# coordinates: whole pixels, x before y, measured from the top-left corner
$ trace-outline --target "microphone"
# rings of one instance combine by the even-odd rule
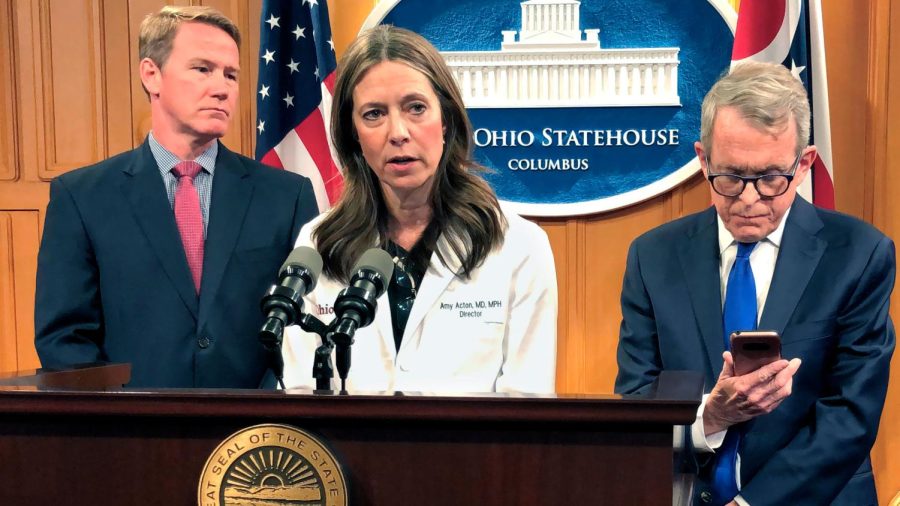
[[[311,247],[302,246],[294,249],[288,256],[279,271],[279,282],[271,286],[261,301],[261,307],[266,319],[258,335],[260,342],[272,357],[272,370],[280,384],[283,376],[283,359],[280,353],[284,328],[297,323],[302,314],[303,302],[302,297],[309,293],[315,287],[323,265],[322,257]]]
[[[393,273],[393,262],[391,257],[385,250],[373,248],[366,251],[355,265],[349,286],[338,294],[334,306],[336,320],[330,337],[336,346],[336,357],[337,367],[342,383],[342,391],[350,366],[350,347],[353,343],[355,331],[370,324],[375,316],[377,298],[381,296],[387,288]]]

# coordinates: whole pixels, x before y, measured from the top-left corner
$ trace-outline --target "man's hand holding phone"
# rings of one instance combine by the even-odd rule
[[[707,400],[703,415],[705,433],[709,435],[725,430],[734,425],[773,411],[786,398],[791,394],[793,376],[801,365],[800,358],[795,358],[790,361],[780,358],[780,342],[777,333],[766,331],[761,332],[741,332],[732,335],[733,352],[726,351],[723,355],[724,364],[720,375]],[[736,367],[742,374],[736,374]]]

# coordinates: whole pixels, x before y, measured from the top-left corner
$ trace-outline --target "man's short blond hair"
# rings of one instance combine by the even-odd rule
[[[749,61],[736,65],[716,82],[703,100],[701,115],[701,143],[706,153],[710,153],[715,118],[719,109],[725,107],[734,107],[742,117],[761,130],[785,128],[790,120],[796,124],[797,140],[796,151],[798,155],[809,143],[811,112],[807,93],[802,83],[787,68],[780,64]]]
[[[140,25],[139,38],[139,61],[149,57],[160,69],[165,64],[172,50],[173,40],[179,26],[184,23],[189,22],[203,23],[219,28],[228,34],[235,42],[239,49],[241,39],[239,29],[232,21],[219,11],[213,8],[204,6],[165,6],[158,12],[147,15]]]

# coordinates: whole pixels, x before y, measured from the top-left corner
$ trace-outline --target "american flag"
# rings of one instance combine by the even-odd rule
[[[802,81],[809,94],[812,112],[811,143],[818,147],[818,157],[814,163],[811,174],[800,188],[800,194],[821,207],[834,209],[835,203],[825,58],[820,0],[744,0],[740,2],[732,59],[732,65],[744,60],[764,61],[781,63],[790,69],[795,76]]]
[[[342,187],[343,178],[336,162],[337,158],[330,140],[330,113],[335,77],[336,62],[326,0],[265,0],[262,7],[259,71],[257,91],[257,135],[256,158],[267,165],[289,170],[308,177],[312,182],[319,209],[326,210],[338,197]]]

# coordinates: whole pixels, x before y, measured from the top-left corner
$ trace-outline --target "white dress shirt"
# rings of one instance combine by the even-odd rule
[[[757,303],[757,323],[764,309],[784,231],[784,227],[791,209],[788,209],[775,230],[757,244],[750,255],[750,263],[755,282]],[[737,256],[737,242],[725,226],[721,217],[717,216],[720,263],[720,277],[721,299],[724,308],[724,303],[728,276]],[[710,435],[705,434],[703,422],[703,414],[708,395],[703,396],[695,421],[691,428],[692,439],[695,450],[707,452],[712,452],[721,446],[727,432],[726,430]],[[740,489],[740,455],[737,457],[737,470],[738,484]],[[750,506],[743,498],[739,496],[734,499],[742,506]],[[676,446],[680,446],[680,434],[676,431]]]

